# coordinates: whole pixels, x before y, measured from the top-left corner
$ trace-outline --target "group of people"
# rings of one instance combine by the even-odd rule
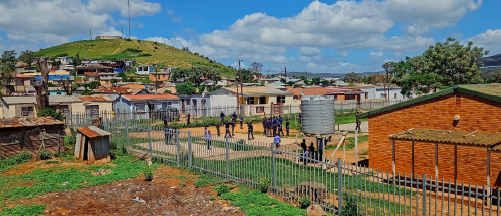
[[[274,137],[278,135],[279,137],[281,133],[283,137],[285,135],[283,131],[283,119],[281,115],[278,116],[280,117],[273,116],[267,119],[266,116],[263,120],[264,135],[268,137]],[[290,135],[289,130],[289,119],[287,119],[285,124],[286,128],[286,133],[288,137]]]
[[[309,159],[322,161],[324,146],[320,138],[319,142],[320,140],[318,151],[315,151],[315,148],[313,142],[308,146],[306,145],[306,141],[304,138],[300,144],[298,144],[303,150],[303,161],[305,165],[309,160]]]

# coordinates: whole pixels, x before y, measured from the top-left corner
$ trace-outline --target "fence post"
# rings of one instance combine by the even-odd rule
[[[229,163],[229,148],[228,137],[225,137],[226,142],[225,140],[226,154],[226,178],[228,181],[229,177],[229,172],[230,168]]]
[[[276,170],[275,153],[275,143],[272,143],[272,162],[273,178],[273,191],[275,192],[277,191],[276,174]]]
[[[192,166],[192,150],[191,131],[188,131],[188,167],[191,168]]]
[[[152,149],[151,133],[150,132],[150,126],[148,123],[147,131],[148,129],[148,134],[149,146],[150,154],[150,158],[153,158]]]
[[[342,159],[338,158],[337,165],[338,170],[337,177],[338,183],[337,181],[338,199],[338,210],[337,214],[338,216],[341,212],[342,208],[342,173],[341,160]]]
[[[180,138],[179,140],[180,134],[179,129],[176,129],[176,142],[177,158],[177,166],[180,166],[181,162],[180,153]]]
[[[422,192],[423,190],[422,199],[422,213],[423,211],[422,215],[425,216],[426,214],[426,210],[427,202],[426,204],[427,190],[426,185],[427,181],[427,177],[426,173],[424,173],[422,178],[423,180],[423,187]]]
[[[126,137],[127,151],[130,152],[129,145],[129,137],[128,128],[128,124],[126,120],[125,122],[125,129]]]

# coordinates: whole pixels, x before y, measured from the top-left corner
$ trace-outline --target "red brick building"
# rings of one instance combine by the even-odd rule
[[[482,185],[501,186],[501,84],[489,84],[485,85],[463,85],[444,90],[380,109],[361,114],[358,118],[369,118],[369,153],[370,157],[369,166],[384,171],[405,173],[409,176],[411,171],[422,176],[423,173],[441,179]]]

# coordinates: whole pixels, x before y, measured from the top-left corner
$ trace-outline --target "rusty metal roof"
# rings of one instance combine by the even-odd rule
[[[501,134],[493,133],[489,133],[477,131],[450,131],[444,130],[422,129],[411,129],[388,136],[390,139],[399,140],[440,143],[464,144],[469,145],[479,145],[492,146],[501,143]]]
[[[93,138],[103,136],[108,136],[112,134],[108,132],[100,129],[94,126],[84,126],[86,127],[77,128],[78,132],[79,131],[86,136],[90,138]]]
[[[24,127],[30,127],[42,125],[62,125],[65,123],[63,122],[55,119],[51,117],[32,117],[28,118],[12,118],[0,119],[0,128]]]
[[[77,98],[81,100],[81,101],[92,102],[111,102],[111,99],[110,99],[106,97],[93,97],[88,95],[84,97],[81,97]]]

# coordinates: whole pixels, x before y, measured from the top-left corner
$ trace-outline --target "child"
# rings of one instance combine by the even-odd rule
[[[208,150],[210,150],[211,142],[211,133],[209,129],[208,133],[205,134],[207,145]]]
[[[220,136],[220,126],[218,121],[216,124],[217,134],[219,138]]]
[[[242,116],[240,118],[240,129],[243,129],[243,120],[244,120]]]

